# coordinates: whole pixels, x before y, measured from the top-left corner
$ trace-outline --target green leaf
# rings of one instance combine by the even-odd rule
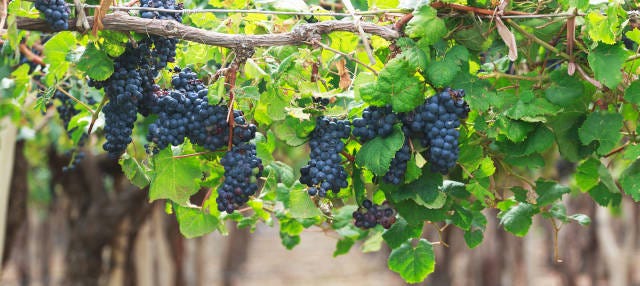
[[[624,96],[624,99],[628,101],[637,105],[640,105],[640,80],[635,80],[626,88]]]
[[[376,84],[375,91],[378,94],[384,94],[379,96],[389,96],[389,101],[384,104],[390,103],[395,112],[407,112],[412,110],[424,102],[423,85],[418,78],[414,76],[415,70],[412,70],[407,62],[399,59],[394,59],[388,63],[380,73],[379,78]],[[361,96],[364,92],[361,88]]]
[[[472,231],[465,231],[464,235],[464,239],[469,248],[473,249],[482,243],[484,236],[483,237],[483,232],[480,230],[474,230]]]
[[[437,11],[428,5],[424,5],[418,10],[413,12],[414,17],[408,22],[405,28],[405,33],[412,38],[419,38],[427,44],[434,44],[447,34],[448,31],[443,20],[437,17]]]
[[[579,129],[579,137],[581,142],[586,145],[596,140],[599,144],[596,152],[600,155],[605,155],[612,149],[613,149],[623,136],[620,132],[623,125],[623,119],[621,114],[617,113],[610,113],[601,111],[597,111],[589,114],[583,124]]]
[[[472,212],[458,205],[454,205],[453,208],[455,211],[451,217],[453,224],[457,226],[461,229],[464,230],[469,231],[471,227],[471,223],[473,218],[473,216]]]
[[[595,78],[606,86],[614,90],[622,80],[622,67],[627,57],[627,53],[622,44],[612,45],[608,45],[600,44],[588,54],[588,61],[594,72]]]
[[[43,53],[47,56],[43,59],[45,63],[50,64],[49,73],[56,79],[61,79],[68,70],[69,68],[69,63],[67,60],[67,54],[76,47],[76,40],[74,34],[68,31],[63,31],[58,33],[57,33],[44,44],[44,49]]]
[[[584,226],[588,226],[591,222],[591,218],[590,220],[589,216],[582,214],[575,214],[568,217],[568,218],[577,222],[581,225]]]
[[[547,100],[559,106],[566,107],[580,102],[580,99],[590,97],[589,94],[584,92],[584,87],[580,80],[575,76],[568,76],[566,69],[560,69],[551,73],[550,78],[552,82],[550,86],[545,89],[545,96]]]
[[[281,232],[280,233],[281,243],[289,250],[293,249],[294,247],[300,243],[301,239],[299,235],[288,235],[287,233]]]
[[[83,72],[91,78],[100,81],[108,79],[114,71],[114,67],[113,62],[107,54],[103,51],[96,48],[94,44],[89,43],[86,48],[80,59],[77,63],[77,69]]]
[[[408,199],[412,199],[417,203],[428,208],[440,208],[446,202],[446,194],[438,190],[443,185],[443,179],[441,174],[431,172],[428,165],[423,168],[423,175],[417,180],[397,190],[395,190],[388,196],[394,200],[395,202]]]
[[[140,188],[143,188],[150,184],[150,180],[148,175],[148,171],[141,165],[139,163],[136,159],[132,157],[127,154],[125,154],[119,162],[126,177],[136,186]]]
[[[602,165],[600,161],[594,158],[589,158],[581,163],[576,169],[575,177],[577,186],[584,192],[588,191],[597,185],[600,181],[598,173],[599,169]]]
[[[289,194],[290,212],[291,217],[296,218],[309,218],[321,215],[321,212],[318,210],[306,191],[301,184],[296,184]]]
[[[418,238],[422,235],[423,224],[418,224],[412,225],[408,223],[403,217],[399,217],[395,223],[388,230],[384,232],[382,236],[390,248],[395,249],[399,247],[410,238]]]
[[[535,190],[538,195],[537,202],[538,207],[541,207],[549,205],[558,200],[565,194],[570,192],[570,189],[568,187],[560,185],[556,182],[552,181],[547,181],[540,179],[536,181],[536,188]]]
[[[640,160],[636,160],[633,164],[631,164],[628,168],[624,170],[620,177],[619,181],[622,188],[624,192],[631,196],[636,202],[640,202]]]
[[[355,243],[355,239],[349,238],[344,238],[337,241],[335,252],[334,250],[333,254],[333,258],[334,257],[348,253],[349,251]]]
[[[395,126],[392,134],[385,138],[377,137],[366,143],[361,148],[356,155],[356,163],[360,166],[365,167],[370,170],[375,174],[382,177],[389,169],[390,164],[396,153],[402,146],[404,142],[404,136],[399,126]]]
[[[460,73],[460,67],[457,65],[449,61],[436,61],[430,63],[426,71],[426,76],[435,87],[444,87],[448,85],[456,76],[459,71]]]
[[[389,257],[388,262],[389,269],[400,274],[401,277],[408,283],[418,283],[423,281],[428,275],[434,271],[435,267],[435,255],[431,243],[424,239],[420,239],[415,247],[411,246],[411,241],[404,242],[399,248],[393,249]]]
[[[219,225],[219,221],[217,217],[205,212],[201,208],[188,207],[184,207],[177,204],[173,204],[180,231],[186,238],[192,238],[201,236],[209,233],[217,229]]]
[[[382,236],[382,232],[375,232],[375,233],[365,240],[363,244],[362,245],[361,249],[363,253],[374,252],[376,252],[380,250],[382,246],[382,242],[384,241]]]
[[[600,205],[605,207],[612,206],[617,206],[620,204],[622,196],[619,192],[613,192],[601,181],[599,184],[594,187],[588,192],[594,201]]]
[[[444,221],[446,218],[448,209],[444,208],[438,209],[430,209],[419,205],[413,200],[405,200],[397,203],[395,205],[399,213],[409,224],[416,225],[422,224],[426,220],[434,222]]]
[[[526,203],[521,203],[509,209],[508,211],[500,213],[500,223],[504,225],[505,230],[510,232],[517,236],[521,237],[525,235],[528,231],[532,223],[532,216],[537,212],[533,205]]]
[[[358,168],[357,166],[353,166],[352,181],[353,188],[354,190],[354,194],[356,201],[359,205],[366,199],[366,190],[364,181],[362,177],[362,169]]]
[[[615,14],[613,15],[603,15],[597,11],[591,11],[586,17],[588,28],[589,37],[594,41],[600,41],[607,44],[616,44],[616,36],[617,32],[620,28],[620,24],[618,19]],[[607,11],[610,12],[616,12],[614,11]]]
[[[151,181],[149,193],[149,197],[150,201],[161,199],[168,199],[181,205],[186,205],[191,195],[195,194],[199,189],[198,181],[202,175],[199,158],[195,157],[173,158],[171,147],[164,149],[154,156],[154,170]]]
[[[560,154],[566,159],[572,162],[576,162],[587,156],[593,152],[593,147],[581,145],[579,141],[578,130],[579,126],[581,126],[585,119],[583,112],[565,112],[559,114],[550,120],[548,124],[552,127]]]
[[[546,121],[545,116],[558,113],[561,109],[561,108],[551,103],[547,100],[542,98],[536,98],[531,101],[527,102],[521,99],[517,101],[515,105],[508,109],[505,113],[505,115],[513,119],[531,122],[542,122]]]

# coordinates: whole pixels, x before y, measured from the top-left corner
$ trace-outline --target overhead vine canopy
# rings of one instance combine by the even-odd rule
[[[234,220],[238,227],[255,228],[259,223],[279,228],[284,247],[295,248],[304,229],[318,227],[340,236],[333,256],[347,253],[357,241],[366,240],[367,250],[376,250],[385,242],[392,250],[387,265],[409,283],[422,282],[435,268],[434,248],[447,243],[421,238],[425,223],[438,229],[450,225],[461,229],[470,249],[482,243],[489,209],[497,209],[502,228],[520,237],[527,233],[536,214],[546,218],[557,233],[565,223],[590,224],[586,215],[567,213],[562,198],[571,194],[589,196],[601,206],[619,208],[624,196],[640,202],[640,148],[639,142],[640,67],[637,5],[628,1],[421,1],[203,1],[143,0],[126,3],[4,0],[0,3],[1,53],[0,116],[9,116],[27,131],[43,125],[41,113],[55,105],[68,136],[56,139],[75,151],[67,169],[73,169],[86,153],[106,152],[119,162],[128,178],[140,188],[149,187],[149,201],[164,200],[187,238],[218,231],[226,234],[225,221]],[[571,180],[561,180],[556,164],[569,161]],[[38,129],[37,135],[47,139],[56,129]],[[201,191],[205,200],[192,199]]]

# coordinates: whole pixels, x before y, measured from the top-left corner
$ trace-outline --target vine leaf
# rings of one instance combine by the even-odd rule
[[[199,208],[181,206],[177,204],[172,204],[175,211],[179,226],[180,232],[187,238],[193,238],[207,234],[217,229],[220,222],[218,218],[206,212]]]
[[[540,207],[549,205],[558,200],[565,194],[569,193],[571,191],[568,187],[560,185],[558,183],[551,181],[546,181],[541,179],[536,182],[536,188],[535,192],[539,195],[538,196],[536,204]]]
[[[316,216],[321,215],[320,211],[316,208],[313,202],[305,189],[301,184],[297,183],[293,187],[289,193],[290,214],[292,218],[310,218]]]
[[[623,118],[621,114],[598,111],[588,115],[586,120],[580,128],[578,133],[581,142],[586,145],[590,144],[593,141],[597,141],[599,145],[596,152],[600,155],[604,155],[614,148],[615,146],[622,137],[620,130],[623,125]]]
[[[621,175],[620,180],[620,184],[623,190],[633,198],[636,202],[640,202],[640,160],[636,160],[633,164],[626,169]]]
[[[525,235],[528,231],[532,223],[532,216],[537,212],[533,205],[526,203],[521,203],[505,211],[501,212],[499,215],[500,219],[500,223],[504,225],[505,230],[512,233],[517,236],[521,237]]]
[[[595,78],[606,86],[612,89],[616,88],[618,84],[622,81],[622,73],[621,69],[627,57],[627,52],[621,44],[615,45],[610,45],[600,44],[588,54],[588,61],[594,72]]]
[[[624,98],[626,100],[637,105],[640,105],[640,80],[636,80],[629,85],[625,91]]]
[[[132,157],[125,153],[122,160],[118,163],[122,166],[122,169],[126,177],[136,186],[140,188],[143,188],[150,184],[150,180],[148,175],[148,171],[141,165],[139,163],[136,159]]]
[[[114,67],[113,62],[105,52],[96,48],[94,44],[88,44],[85,50],[77,64],[77,69],[84,72],[91,78],[100,81],[108,79],[114,71]]]
[[[375,174],[379,176],[383,176],[389,170],[390,164],[396,153],[402,146],[404,142],[404,136],[398,125],[396,125],[392,134],[385,138],[377,137],[364,144],[356,155],[356,162],[359,166],[363,166],[370,170]]]
[[[448,31],[443,20],[437,17],[437,11],[428,5],[424,5],[418,10],[413,12],[414,17],[408,22],[405,28],[405,33],[412,38],[421,38],[420,41],[424,44],[434,44],[447,34]]]
[[[64,77],[64,74],[69,70],[69,61],[67,61],[67,55],[76,44],[76,39],[73,33],[67,31],[63,31],[56,34],[44,44],[44,49],[43,53],[48,55],[43,59],[45,63],[49,64],[49,73],[47,74],[47,78],[59,79]]]
[[[409,239],[414,238],[418,238],[422,235],[423,224],[409,224],[404,218],[400,217],[392,226],[391,228],[384,232],[382,236],[385,241],[390,248],[395,249],[401,246],[405,242]]]
[[[435,267],[435,255],[431,243],[425,239],[420,239],[415,247],[412,246],[410,240],[405,242],[399,247],[393,250],[390,255],[388,261],[388,265],[391,270],[400,274],[401,277],[408,283],[417,283],[423,281],[428,275],[434,271]]]
[[[616,35],[619,28],[619,19],[617,18],[615,8],[614,10],[608,9],[607,14],[612,13],[609,15],[603,15],[596,11],[591,11],[586,17],[588,28],[589,37],[595,41],[600,41],[607,44],[616,44]]]
[[[151,182],[149,193],[149,197],[150,201],[161,199],[168,199],[179,204],[184,205],[188,203],[190,196],[196,193],[199,189],[199,185],[197,181],[201,176],[200,160],[196,157],[174,158],[171,148],[166,148],[154,157],[154,171]]]
[[[408,112],[424,102],[424,96],[422,92],[422,84],[419,79],[414,76],[415,69],[411,69],[407,62],[399,59],[394,59],[388,63],[386,67],[380,72],[378,81],[375,86],[375,91],[377,95],[382,97],[374,103],[385,103],[382,105],[391,104],[394,111],[399,112]],[[361,88],[361,94],[364,92]],[[368,103],[376,105],[372,102]],[[387,98],[387,101],[382,99]],[[363,96],[365,100],[367,99]]]

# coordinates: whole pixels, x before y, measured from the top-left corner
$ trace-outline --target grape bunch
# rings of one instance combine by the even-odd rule
[[[51,26],[52,30],[56,31],[67,30],[68,28],[68,22],[70,11],[66,4],[64,0],[36,0],[35,5],[36,9],[43,13],[47,22]]]
[[[341,140],[348,138],[350,133],[349,120],[340,120],[333,118],[322,116],[317,118],[315,130],[311,133],[311,138],[309,143],[311,151],[310,160],[307,165],[301,168],[301,175],[300,182],[309,186],[308,193],[313,196],[317,195],[321,197],[325,197],[328,190],[338,193],[340,189],[348,186],[347,177],[347,173],[341,164],[342,160],[340,153],[344,150],[344,142]]]
[[[189,68],[175,70],[180,71],[172,79],[173,90],[156,92],[157,104],[152,108],[152,112],[158,115],[158,119],[149,126],[148,140],[155,143],[158,149],[163,149],[170,145],[181,145],[185,137],[190,139],[192,143],[198,144],[209,150],[216,150],[227,145],[229,141],[229,125],[227,119],[229,111],[226,105],[210,105],[207,96],[207,87],[198,79],[196,74]],[[233,110],[234,117],[233,144],[238,145],[249,141],[255,137],[256,129],[255,125],[247,123],[241,111]]]
[[[53,97],[53,99],[57,99],[60,101],[60,105],[56,109],[60,118],[63,122],[64,127],[65,125],[65,130],[68,129],[68,126],[72,117],[79,113],[79,111],[75,109],[75,102],[69,97],[63,93],[59,90],[55,90]],[[67,131],[70,132],[72,131]]]
[[[176,54],[176,46],[179,40],[178,39],[152,35],[149,38],[154,47],[152,51],[155,66],[158,70],[166,67],[168,62],[174,62]],[[179,13],[175,13],[151,11],[141,11],[140,14],[141,18],[168,20],[174,20],[178,22],[182,22],[182,15]],[[141,0],[141,7],[172,9],[181,9],[181,6],[176,4],[174,0]]]
[[[429,161],[431,164],[432,171],[446,174],[455,164],[457,160],[459,151],[458,146],[459,131],[457,129],[460,125],[460,120],[466,118],[469,111],[469,107],[463,99],[464,95],[464,90],[453,90],[448,88],[443,91],[427,99],[425,103],[419,106],[413,111],[403,116],[404,123],[414,136],[420,138],[423,145],[429,148]]]
[[[382,225],[385,229],[389,229],[396,221],[396,212],[386,200],[382,205],[378,205],[374,204],[369,200],[365,199],[360,207],[353,213],[353,217],[355,221],[355,226],[364,229],[369,229],[374,227],[378,224]]]
[[[149,84],[149,73],[153,71],[152,67],[148,66],[149,47],[144,42],[140,42],[135,48],[130,43],[127,46],[124,53],[114,60],[114,71],[110,78],[103,82],[94,81],[90,81],[89,85],[98,88],[104,87],[105,95],[109,98],[109,102],[104,106],[103,111],[105,115],[105,133],[106,141],[103,146],[111,158],[117,158],[125,151],[127,146],[132,141],[131,136],[133,127],[137,117],[138,103],[143,100],[144,86]]]
[[[407,168],[407,163],[411,157],[411,150],[409,144],[409,138],[405,138],[403,146],[396,153],[390,164],[389,170],[387,172],[384,176],[383,179],[384,182],[397,185],[404,182],[405,173]]]
[[[231,213],[247,202],[250,196],[254,195],[258,189],[257,180],[261,175],[263,170],[262,162],[256,155],[256,146],[249,143],[244,143],[235,146],[225,154],[221,161],[224,168],[224,180],[222,184],[218,189],[218,196],[216,200],[219,212],[225,211]]]
[[[362,114],[362,118],[354,118],[353,123],[354,127],[353,134],[364,142],[368,141],[376,137],[388,137],[393,131],[393,125],[397,122],[397,117],[395,113],[393,113],[391,106],[379,107],[371,106],[364,109]]]

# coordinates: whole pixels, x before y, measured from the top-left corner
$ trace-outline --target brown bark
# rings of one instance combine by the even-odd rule
[[[327,21],[310,24],[303,24],[295,27],[292,32],[275,34],[251,35],[226,34],[200,29],[169,20],[148,19],[131,16],[125,13],[118,12],[106,15],[102,21],[105,30],[126,32],[131,31],[144,34],[175,38],[210,45],[232,48],[240,48],[263,47],[293,45],[302,45],[310,42],[318,36],[335,31],[357,32],[357,28],[352,22],[340,21]],[[17,28],[23,30],[31,30],[47,32],[51,32],[50,25],[43,20],[21,17],[17,17]],[[392,28],[368,23],[360,23],[366,33],[377,35],[389,40],[399,38],[399,33]],[[69,27],[72,30],[78,29],[75,24],[76,19],[71,19]],[[87,17],[89,22],[93,24],[93,17]]]

